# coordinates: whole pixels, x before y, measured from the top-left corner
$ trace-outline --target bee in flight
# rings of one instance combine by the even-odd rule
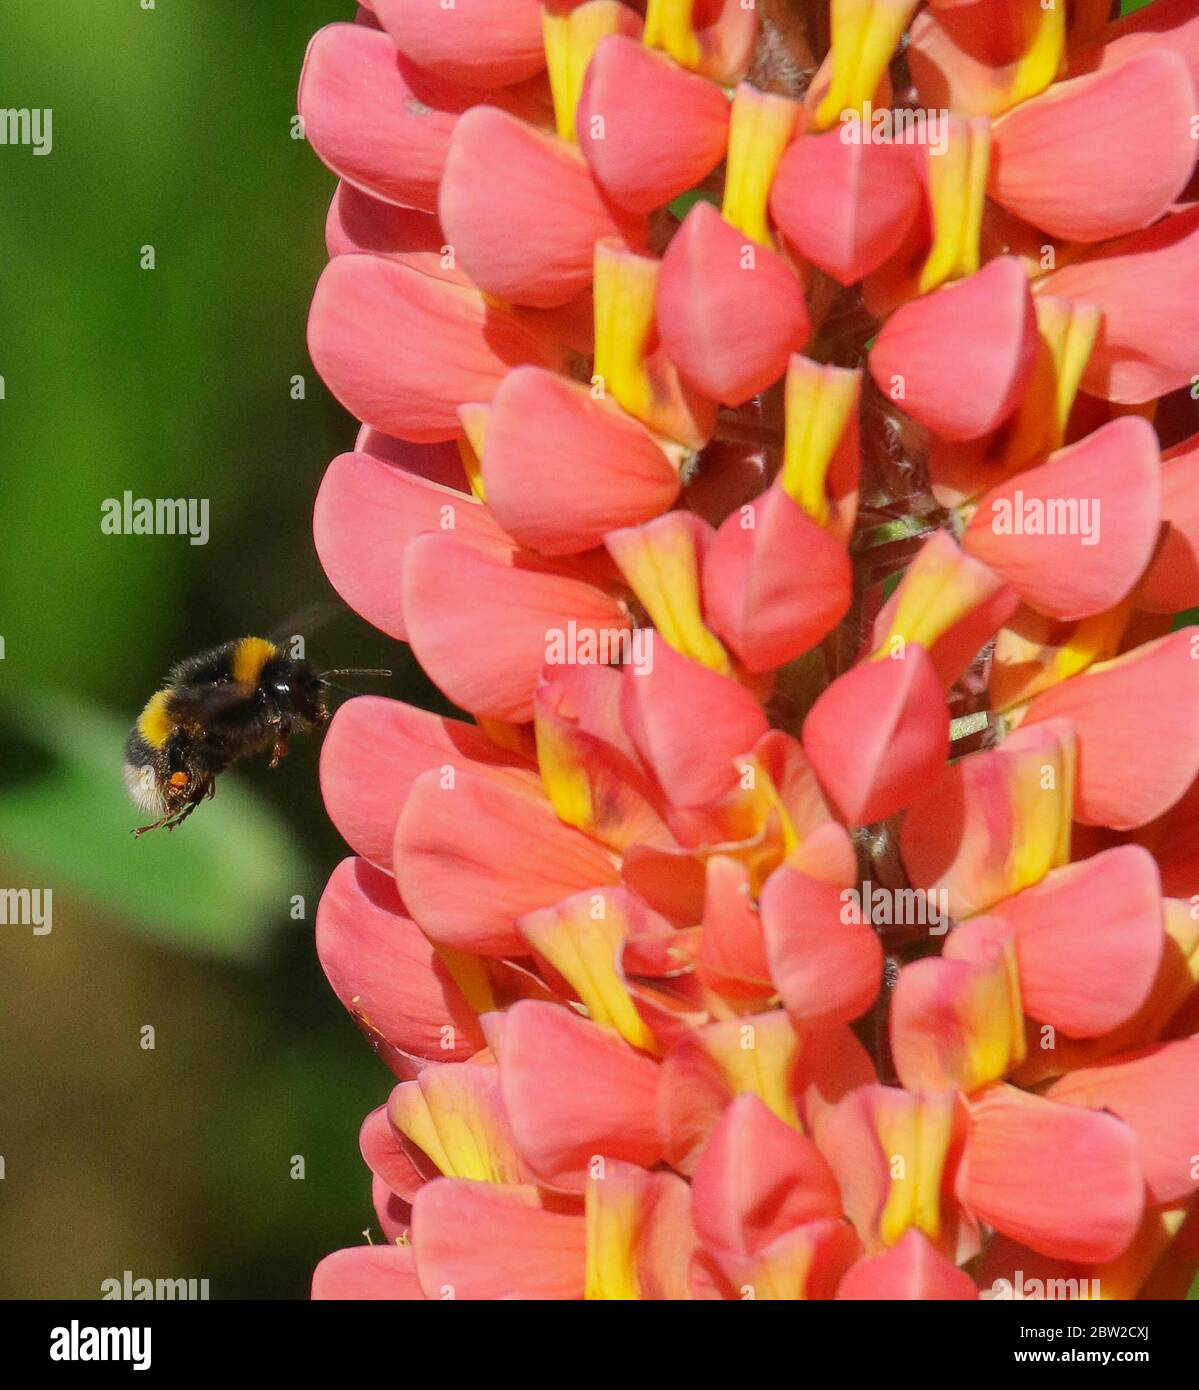
[[[306,660],[289,657],[271,640],[243,636],[174,665],[163,687],[148,700],[126,742],[124,776],[127,788],[140,810],[158,818],[132,832],[138,836],[162,826],[172,829],[188,817],[206,797],[215,795],[217,777],[236,761],[269,748],[272,769],[287,753],[291,732],[321,728],[330,718],[324,694],[332,676],[347,674],[391,675],[389,671],[337,670],[318,673]]]

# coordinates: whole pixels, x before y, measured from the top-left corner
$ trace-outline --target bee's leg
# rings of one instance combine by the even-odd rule
[[[203,793],[195,799],[188,802],[185,806],[166,822],[166,828],[170,831],[182,824],[184,820],[196,810],[207,793]]]
[[[283,757],[287,756],[290,725],[286,720],[280,720],[275,727],[275,733],[270,763],[270,768],[276,768]]]
[[[168,824],[174,813],[170,813],[156,821],[138,828],[133,829],[132,833],[135,837],[139,837],[155,829]]]
[[[211,797],[215,791],[215,781],[211,781],[182,806],[169,811],[156,821],[142,827],[137,828],[132,832],[136,838],[156,828],[165,827],[169,832],[184,821],[199,805],[206,796]]]
[[[215,778],[209,782],[206,794],[208,800],[215,797],[217,786]]]

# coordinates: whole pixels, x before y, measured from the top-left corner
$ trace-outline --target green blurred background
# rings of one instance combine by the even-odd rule
[[[0,20],[0,108],[53,108],[53,153],[0,146],[0,371],[5,389],[0,406],[0,887],[53,888],[53,932],[0,924],[0,1297],[97,1297],[104,1277],[208,1277],[212,1297],[304,1297],[315,1260],[373,1226],[368,1175],[357,1154],[357,1122],[386,1096],[390,1081],[326,986],[313,950],[313,918],[322,883],[345,849],[322,813],[315,740],[299,744],[277,772],[257,764],[223,778],[220,795],[175,836],[130,837],[139,817],[121,787],[121,743],[136,713],[174,660],[237,634],[273,631],[310,603],[331,598],[310,543],[310,508],[327,460],[353,443],[354,424],[319,385],[303,337],[310,291],[324,262],[323,221],[335,181],[291,128],[305,42],[319,25],[354,15],[346,0],[160,0],[148,11],[136,0],[6,0]],[[101,502],[123,494],[210,499],[210,541],[101,534]],[[309,653],[328,664],[397,666],[391,693],[422,696],[408,655],[347,612],[313,636]],[[142,1026],[155,1028],[155,1049],[141,1048]],[[139,265],[144,245],[154,246],[155,269]],[[304,1157],[304,1180],[291,1178],[292,1156]],[[305,399],[292,399],[293,376],[305,377]],[[292,920],[293,896],[304,897],[303,920]]]

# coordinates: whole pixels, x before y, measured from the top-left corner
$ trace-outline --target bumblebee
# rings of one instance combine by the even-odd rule
[[[331,676],[351,672],[331,671],[318,674],[306,660],[288,657],[270,640],[253,636],[236,639],[178,663],[169,673],[165,685],[148,700],[126,742],[124,779],[131,796],[141,810],[158,818],[132,832],[138,836],[163,825],[169,830],[182,823],[205,799],[215,795],[217,777],[238,760],[269,749],[272,769],[287,753],[290,733],[321,728],[330,718],[324,695]]]

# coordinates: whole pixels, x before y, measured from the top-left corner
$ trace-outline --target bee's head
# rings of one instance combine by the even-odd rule
[[[311,724],[319,726],[327,722],[328,712],[325,705],[322,679],[307,661],[295,659],[274,663],[263,671],[262,686],[267,701],[281,712]]]

